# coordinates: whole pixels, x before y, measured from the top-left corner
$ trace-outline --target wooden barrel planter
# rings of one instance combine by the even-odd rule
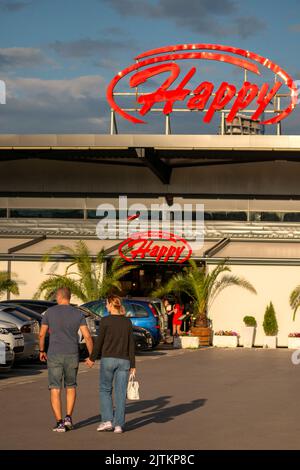
[[[192,332],[192,336],[196,336],[199,337],[199,346],[210,346],[212,342],[212,329],[209,327],[192,327],[191,332]]]

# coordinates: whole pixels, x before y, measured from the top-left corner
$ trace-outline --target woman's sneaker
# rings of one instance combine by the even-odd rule
[[[72,421],[72,420],[71,416],[66,416],[64,420],[64,425],[67,431],[68,430],[73,430],[74,428]]]
[[[65,429],[64,421],[62,420],[58,422],[57,422],[56,426],[53,429],[54,432],[66,432],[66,427]]]
[[[106,422],[104,422],[100,423],[98,427],[97,426],[97,431],[112,431],[113,429],[112,422],[110,421]]]
[[[123,433],[123,430],[121,426],[115,426],[114,431],[114,433]]]

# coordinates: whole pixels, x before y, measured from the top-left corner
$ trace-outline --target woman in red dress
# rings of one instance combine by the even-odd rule
[[[181,328],[182,320],[178,319],[183,315],[183,310],[181,306],[178,301],[177,299],[176,302],[173,308],[173,313],[174,311],[173,318],[173,336],[176,336],[181,335]]]

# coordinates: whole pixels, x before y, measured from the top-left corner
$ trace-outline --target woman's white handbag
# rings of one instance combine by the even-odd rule
[[[127,398],[130,400],[138,400],[140,399],[139,392],[139,382],[135,380],[134,381],[135,377],[134,375],[130,375],[128,384],[127,389]]]

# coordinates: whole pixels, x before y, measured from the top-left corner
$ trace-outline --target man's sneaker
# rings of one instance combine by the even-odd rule
[[[123,433],[123,430],[121,426],[115,426],[114,431],[114,433]]]
[[[98,427],[97,426],[97,431],[112,431],[113,429],[112,422],[110,421],[106,422],[104,422],[100,423]]]
[[[61,422],[57,422],[56,426],[53,429],[54,432],[66,432],[66,427],[65,429],[64,421],[59,421]]]
[[[73,423],[72,422],[72,418],[70,416],[66,416],[64,420],[64,425],[66,429],[66,430],[70,430],[74,429]]]

